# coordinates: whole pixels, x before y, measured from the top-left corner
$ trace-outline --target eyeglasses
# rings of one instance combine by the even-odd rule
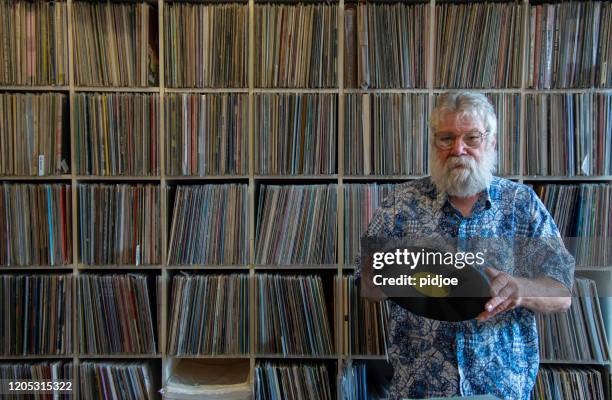
[[[466,147],[473,148],[478,148],[482,143],[488,132],[471,131],[473,132],[467,132],[460,135],[455,135],[449,132],[440,132],[434,134],[434,142],[435,146],[441,150],[448,150],[452,148],[455,142],[460,137]]]

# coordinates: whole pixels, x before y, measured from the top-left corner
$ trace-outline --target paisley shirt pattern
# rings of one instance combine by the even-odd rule
[[[520,307],[499,314],[485,322],[470,320],[456,323],[432,320],[412,314],[388,299],[390,306],[389,331],[389,359],[395,371],[390,390],[390,399],[417,398],[443,396],[491,394],[503,399],[515,400],[528,399],[536,378],[539,362],[538,339],[535,318],[530,310]],[[447,238],[457,238],[458,251],[461,239],[494,238],[552,238],[550,243],[543,241],[527,251],[521,259],[507,259],[501,253],[494,267],[517,276],[548,276],[558,281],[571,290],[573,281],[574,261],[563,245],[554,221],[538,197],[529,187],[496,176],[489,187],[480,194],[470,217],[465,218],[449,203],[446,193],[439,193],[429,177],[398,185],[374,214],[366,235],[378,237],[401,237],[410,234],[437,235]],[[361,275],[358,261],[355,275]]]

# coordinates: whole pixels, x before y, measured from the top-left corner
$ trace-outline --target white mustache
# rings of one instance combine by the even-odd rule
[[[456,156],[450,156],[442,162],[434,148],[432,153],[430,153],[431,169],[430,174],[432,179],[438,190],[443,191],[451,195],[465,197],[473,195],[485,189],[492,180],[497,156],[495,151],[490,151],[482,155],[480,162],[468,155]],[[462,167],[462,169],[455,169],[458,167]]]
[[[460,166],[472,169],[476,166],[476,161],[472,157],[466,156],[451,156],[446,161],[446,167],[447,171],[456,167]]]

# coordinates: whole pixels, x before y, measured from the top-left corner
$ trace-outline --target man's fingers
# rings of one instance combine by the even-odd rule
[[[492,311],[501,304],[508,299],[504,297],[493,297],[492,299],[488,301],[485,305],[485,309],[488,313]]]
[[[512,308],[514,303],[514,299],[510,298],[505,299],[500,301],[502,302],[496,303],[496,305],[489,309],[488,306],[491,301],[484,307],[487,309],[477,316],[477,320],[481,322],[489,319],[500,313]],[[495,299],[501,299],[500,297]]]
[[[484,311],[480,313],[476,318],[479,322],[486,321],[489,317],[489,313],[486,311]]]
[[[504,297],[506,298],[515,297],[517,293],[516,292],[516,288],[514,285],[508,284],[502,288],[497,294],[498,297]]]
[[[480,322],[491,318],[496,315],[513,307],[520,303],[519,297],[519,287],[517,281],[505,273],[488,267],[485,271],[491,279],[490,284],[490,294],[492,297],[485,305],[485,311],[480,314],[477,318]]]
[[[514,299],[510,298],[508,298],[500,304],[493,310],[492,311],[493,315],[495,315],[502,312],[507,310],[513,307],[514,303]]]
[[[492,280],[502,273],[502,272],[496,269],[490,267],[486,267],[485,270],[486,275]]]
[[[500,274],[490,282],[490,294],[492,297],[499,296],[501,291],[508,283],[508,277],[504,274]]]

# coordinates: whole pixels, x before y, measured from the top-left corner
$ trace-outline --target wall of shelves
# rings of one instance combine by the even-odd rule
[[[162,383],[167,378],[173,358],[249,358],[252,380],[256,362],[261,359],[320,360],[333,361],[334,370],[329,372],[337,378],[332,384],[339,399],[341,395],[340,377],[343,363],[352,360],[382,360],[385,356],[364,356],[343,354],[343,332],[342,297],[338,296],[326,307],[334,313],[331,323],[335,347],[334,353],[328,356],[261,354],[255,352],[255,307],[251,305],[249,317],[250,350],[247,354],[173,357],[167,354],[167,334],[170,303],[171,276],[179,271],[227,273],[234,272],[248,272],[250,279],[249,303],[254,305],[256,301],[254,277],[259,274],[277,271],[300,274],[320,274],[332,280],[336,293],[341,293],[341,284],[332,278],[352,273],[353,266],[344,264],[344,194],[347,184],[378,182],[386,183],[417,179],[425,175],[349,175],[345,173],[345,102],[347,94],[427,94],[428,110],[433,108],[435,95],[447,91],[434,85],[437,1],[426,2],[430,22],[425,57],[427,62],[426,87],[410,89],[349,88],[344,85],[345,6],[349,1],[324,2],[336,8],[337,53],[336,58],[337,88],[257,88],[255,73],[256,65],[255,10],[259,2],[251,0],[242,3],[248,12],[247,49],[247,87],[235,88],[180,88],[167,86],[165,76],[167,50],[164,36],[166,27],[165,5],[172,2],[164,0],[153,1],[159,27],[158,38],[159,71],[157,87],[141,87],[77,86],[75,70],[75,41],[80,40],[72,34],[68,34],[68,85],[56,86],[0,86],[2,92],[59,92],[69,94],[71,159],[70,174],[51,176],[0,176],[0,182],[17,183],[70,183],[72,187],[73,264],[58,266],[0,267],[6,273],[59,272],[70,271],[75,279],[85,272],[141,272],[161,277],[162,284],[157,301],[157,336],[158,355],[123,355],[119,354],[97,355],[76,354],[43,356],[2,356],[8,360],[71,359],[76,365],[87,359],[146,359],[161,360]],[[160,174],[153,176],[90,176],[77,173],[76,157],[75,96],[82,93],[116,93],[150,93],[159,95],[158,124],[158,157]],[[146,183],[158,185],[161,189],[161,264],[140,266],[124,265],[105,266],[81,264],[79,259],[78,200],[76,187],[82,183]],[[248,174],[234,175],[172,176],[167,173],[166,159],[166,120],[164,100],[168,95],[184,93],[204,94],[227,93],[248,94]],[[302,94],[337,94],[337,144],[335,173],[322,175],[256,175],[255,154],[255,97],[259,94],[274,94],[279,93]],[[284,265],[279,267],[255,264],[257,197],[262,184],[270,183],[285,185],[296,184],[332,183],[337,185],[337,223],[336,264],[318,265]],[[169,189],[178,185],[243,183],[248,184],[249,263],[244,265],[171,265],[167,260],[172,209]],[[520,88],[466,89],[481,92],[519,95],[520,167],[519,173],[507,178],[523,183],[571,183],[592,182],[612,183],[612,176],[525,176],[526,95],[533,94],[599,93],[612,94],[612,88],[532,89],[528,87],[528,53],[529,1],[521,0],[523,32],[520,48]],[[602,366],[610,373],[611,362],[590,362],[571,360],[543,360],[542,364],[578,364]],[[74,280],[72,302],[73,316],[73,347],[78,348],[76,282]],[[578,274],[596,272],[606,274],[612,281],[612,266],[577,268]],[[67,23],[69,33],[74,30],[72,14],[76,0],[65,0],[69,17]],[[609,382],[609,376],[604,379],[604,383]]]

